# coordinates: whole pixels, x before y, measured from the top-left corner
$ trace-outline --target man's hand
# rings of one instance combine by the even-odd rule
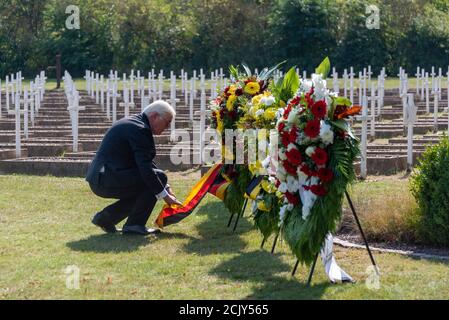
[[[176,198],[176,196],[173,191],[171,187],[169,185],[166,189],[166,190],[168,193],[170,195]]]
[[[177,200],[176,197],[170,194],[168,194],[165,198],[164,196],[164,200],[168,205],[172,206],[170,205],[181,205],[182,207],[182,203]]]

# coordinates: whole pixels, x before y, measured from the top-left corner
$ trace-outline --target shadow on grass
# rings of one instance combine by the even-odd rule
[[[237,255],[230,259],[224,261],[209,272],[213,275],[237,282],[250,282],[254,290],[246,299],[319,299],[329,285],[328,283],[319,284],[309,288],[295,278],[288,275],[294,266],[281,261],[281,254],[272,254],[268,251],[262,250],[257,250],[250,252],[244,252],[248,244],[241,236],[252,230],[253,226],[250,220],[248,210],[244,218],[240,219],[236,232],[232,231],[233,223],[230,228],[226,228],[230,216],[221,202],[214,201],[202,205],[196,214],[201,215],[207,215],[208,219],[196,226],[200,237],[196,239],[191,239],[185,246],[183,250],[201,255],[230,253]],[[271,242],[265,247],[271,247]]]
[[[228,229],[227,225],[230,215],[228,211],[225,208],[222,202],[215,201],[213,202],[208,202],[201,206],[195,214],[198,215],[207,215],[208,219],[202,223],[198,224],[196,228],[199,234],[200,238],[194,238],[184,246],[184,250],[189,253],[195,253],[201,255],[232,253],[237,253],[246,247],[246,242],[238,236],[252,230],[253,226],[248,221],[248,213],[246,213],[246,218],[240,218],[239,223],[235,232],[233,232],[234,223]]]
[[[169,238],[179,238],[196,239],[181,233],[170,233],[163,233],[156,236],[148,236],[112,234],[91,235],[87,238],[75,241],[69,242],[66,244],[71,250],[83,252],[110,253],[130,252],[138,250],[139,248],[147,245],[160,239]]]
[[[254,252],[241,253],[237,256],[229,260],[225,261],[210,272],[220,278],[229,279],[238,282],[252,282],[253,292],[245,298],[247,299],[319,299],[330,284],[328,283],[322,283],[308,287],[297,279],[285,274],[290,273],[292,266],[283,262],[277,254],[271,254],[266,251],[259,250]],[[282,275],[277,274],[282,273]]]

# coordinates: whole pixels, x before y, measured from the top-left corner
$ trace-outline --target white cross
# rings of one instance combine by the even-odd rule
[[[353,102],[354,100],[354,76],[355,76],[353,67],[350,67],[350,71],[349,75],[350,79],[350,101]]]
[[[78,91],[75,90],[73,95],[69,101],[69,105],[67,108],[68,112],[69,111],[71,122],[72,130],[73,148],[73,152],[78,152],[78,130],[79,111],[85,110],[85,106],[79,106],[79,95]]]
[[[371,77],[373,74],[373,72],[371,70],[371,65],[369,65],[368,68],[368,70],[366,74],[368,77],[368,87],[371,87]]]
[[[15,95],[15,141],[16,147],[15,151],[16,155],[16,159],[21,157],[21,121],[20,100],[20,96],[17,92]]]
[[[343,77],[344,83],[344,97],[347,97],[347,84],[348,76],[347,69],[344,69]]]
[[[434,89],[432,93],[434,97],[434,105],[433,116],[433,120],[434,132],[437,132],[438,130],[438,112],[439,102],[438,104],[439,98],[439,91],[438,89]]]
[[[376,111],[375,113],[376,107],[376,102],[378,98],[376,95],[376,90],[375,85],[376,84],[372,83],[371,90],[371,97],[367,99],[371,102],[370,123],[370,133],[371,139],[375,140],[375,129]]]
[[[420,73],[420,68],[418,65],[417,70],[417,71],[415,75],[416,77],[416,95],[419,95],[420,82],[420,78],[421,72]]]
[[[332,73],[333,79],[333,88],[334,92],[339,93],[339,87],[338,78],[338,74],[335,69],[334,67],[333,69],[333,75]]]
[[[358,116],[354,117],[359,121],[362,121],[361,144],[361,176],[364,180],[365,179],[367,175],[367,127],[368,123],[367,123],[370,119],[371,118],[367,113],[367,97],[363,95],[362,104],[362,116]]]
[[[119,104],[120,107],[124,107],[124,115],[125,117],[129,117],[129,109],[130,107],[134,108],[134,103],[130,102],[130,97],[129,92],[130,94],[128,82],[126,81],[122,83],[123,87],[123,102]]]
[[[414,95],[412,94],[407,94],[407,105],[405,117],[406,118],[407,128],[407,170],[410,171],[412,167],[413,163],[413,127],[416,121],[417,107],[415,106],[414,99]]]
[[[177,103],[176,94],[176,76],[172,73],[170,81],[170,101],[173,108],[176,112],[176,101]],[[176,137],[175,136],[176,132],[175,125],[175,118],[173,118],[171,122],[170,138],[172,142],[174,142]]]
[[[425,70],[423,67],[421,70],[421,94],[420,96],[421,100],[424,100],[425,96],[425,84],[426,80],[425,77],[426,75]]]

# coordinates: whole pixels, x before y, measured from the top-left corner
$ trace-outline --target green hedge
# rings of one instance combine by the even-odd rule
[[[449,140],[446,135],[439,144],[428,148],[426,150],[420,159],[419,163],[410,180],[411,191],[416,199],[420,209],[420,215],[418,223],[418,232],[424,241],[432,244],[444,246],[449,245]]]

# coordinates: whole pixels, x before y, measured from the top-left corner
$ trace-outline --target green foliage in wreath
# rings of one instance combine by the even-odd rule
[[[335,231],[338,223],[342,215],[342,202],[347,186],[356,179],[353,163],[359,152],[358,141],[350,137],[343,139],[335,139],[334,144],[330,146],[329,158],[329,167],[334,173],[334,178],[329,186],[327,195],[323,197],[318,198],[313,208],[309,217],[305,220],[302,219],[302,206],[296,206],[293,211],[289,212],[285,219],[282,229],[282,234],[292,251],[300,261],[306,264],[311,264],[314,260],[316,255],[320,250],[328,233]]]

